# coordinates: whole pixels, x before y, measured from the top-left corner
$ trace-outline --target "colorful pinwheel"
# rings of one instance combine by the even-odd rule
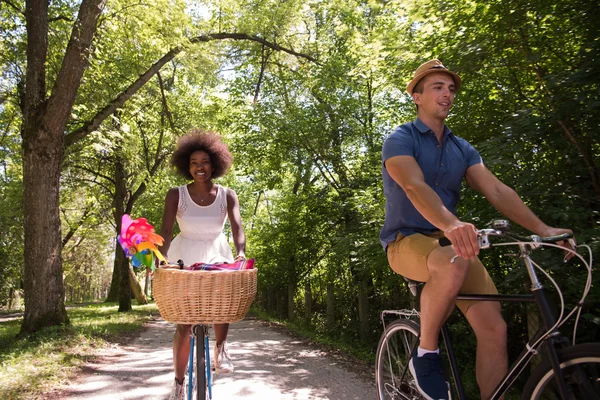
[[[163,238],[154,232],[153,226],[144,218],[140,218],[133,220],[125,213],[122,217],[121,233],[118,237],[118,241],[124,250],[127,257],[130,258],[134,268],[137,268],[143,265],[153,270],[155,269],[154,262],[154,255],[161,261],[166,261],[164,257],[156,247],[163,244]]]

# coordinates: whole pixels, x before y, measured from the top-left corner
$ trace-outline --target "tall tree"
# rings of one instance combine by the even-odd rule
[[[86,60],[96,29],[98,19],[104,7],[104,0],[83,0],[66,50],[62,65],[48,97],[46,70],[48,48],[48,0],[27,0],[25,13],[27,28],[27,66],[25,78],[25,87],[22,97],[23,122],[22,133],[24,198],[25,254],[24,266],[25,312],[21,332],[35,331],[44,326],[68,323],[69,321],[64,305],[64,293],[61,252],[62,247],[59,208],[59,180],[64,151],[64,134],[86,64]]]

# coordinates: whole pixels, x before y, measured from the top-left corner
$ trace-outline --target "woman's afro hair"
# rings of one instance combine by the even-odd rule
[[[199,151],[205,151],[209,155],[213,169],[212,178],[218,178],[224,175],[232,165],[233,161],[233,157],[228,148],[227,144],[223,143],[219,135],[213,132],[199,129],[193,129],[187,134],[179,138],[174,152],[171,158],[171,163],[180,175],[187,179],[194,179],[189,171],[189,163],[192,153]]]

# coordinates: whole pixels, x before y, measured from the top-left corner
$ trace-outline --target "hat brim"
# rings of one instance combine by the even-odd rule
[[[461,87],[462,83],[461,79],[459,75],[445,68],[432,68],[424,71],[414,76],[414,77],[409,83],[406,89],[409,95],[413,96],[413,91],[418,82],[424,78],[428,75],[434,73],[445,73],[449,75],[453,78],[455,86],[455,91],[458,92]]]

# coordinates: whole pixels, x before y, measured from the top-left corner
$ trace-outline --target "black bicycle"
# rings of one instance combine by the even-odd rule
[[[523,237],[509,232],[508,221],[495,221],[490,229],[478,230],[479,248],[484,249],[494,246],[519,246],[519,256],[523,261],[531,281],[531,294],[511,295],[458,295],[458,299],[465,300],[527,302],[535,302],[541,314],[542,326],[526,345],[524,350],[488,399],[499,399],[511,386],[524,370],[533,356],[542,353],[542,361],[534,370],[527,381],[521,395],[521,399],[582,399],[589,400],[600,399],[600,343],[575,344],[577,327],[582,305],[591,287],[591,250],[586,246],[590,252],[590,262],[574,251],[570,251],[583,262],[588,272],[588,278],[581,299],[573,310],[566,315],[563,297],[559,287],[549,274],[537,265],[530,257],[532,252],[544,246],[561,248],[556,242],[569,241],[574,245],[573,235],[567,234],[551,237],[541,237],[534,235]],[[376,356],[376,383],[379,399],[422,399],[408,366],[413,350],[418,346],[420,333],[418,304],[415,309],[382,311],[381,316],[384,327],[379,343]],[[461,400],[466,398],[447,326],[443,325],[441,332],[453,382],[454,394]],[[542,272],[556,288],[561,302],[560,312],[558,316],[552,312],[546,290],[539,280],[536,269]],[[576,316],[572,342],[558,329],[575,314]],[[423,283],[407,280],[411,292],[418,300]],[[512,242],[489,243],[489,236],[508,238]],[[395,319],[386,326],[386,320]]]

